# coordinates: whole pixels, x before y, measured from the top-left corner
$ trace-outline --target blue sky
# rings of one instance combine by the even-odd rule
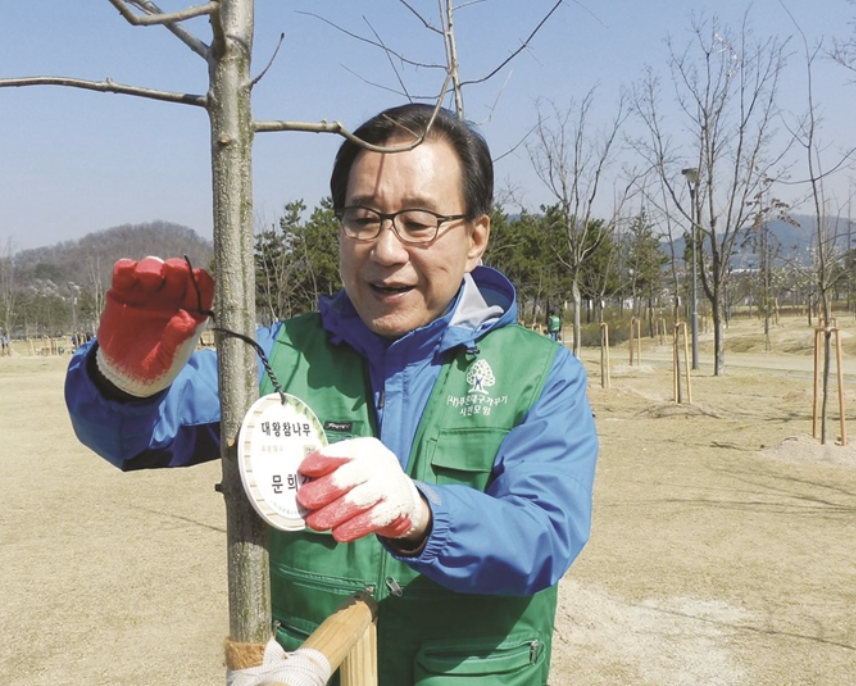
[[[0,253],[12,241],[16,250],[44,246],[122,224],[166,220],[191,227],[206,238],[212,235],[208,120],[203,109],[59,87],[0,88]],[[562,107],[597,86],[596,112],[607,119],[622,86],[638,80],[645,65],[665,71],[667,34],[681,44],[689,40],[690,13],[714,15],[735,29],[748,8],[751,26],[758,35],[790,36],[795,28],[778,0],[682,0],[589,0],[585,3],[566,2],[533,40],[531,47],[489,83],[472,87],[465,93],[466,115],[478,123],[496,156],[513,148],[535,122],[538,98],[552,99]],[[275,63],[255,89],[253,106],[256,119],[340,120],[352,128],[382,108],[403,102],[401,95],[368,83],[396,88],[395,76],[382,52],[348,37],[305,12],[315,13],[363,35],[375,29],[391,47],[420,62],[441,62],[443,44],[395,0],[256,0],[255,74],[267,64],[281,32],[287,34]],[[208,88],[205,63],[162,27],[130,27],[107,1],[0,0],[0,78],[43,75],[69,76],[201,94]],[[330,166],[340,139],[331,135],[296,133],[259,133],[254,148],[255,207],[258,224],[273,224],[288,201],[303,198],[311,208],[326,194]],[[501,62],[530,32],[555,0],[486,0],[458,11],[456,30],[464,78],[479,78]],[[816,97],[825,111],[823,136],[832,148],[853,145],[852,105],[856,96],[853,74],[826,61],[816,69]],[[849,35],[856,8],[845,0],[783,0],[811,41]],[[498,187],[513,187],[524,205],[532,209],[551,199],[534,175],[525,148],[520,147],[497,162]],[[782,91],[796,112],[804,108],[804,71],[796,54],[784,77]],[[443,77],[435,71],[407,69],[403,74],[413,95],[431,95],[439,90]],[[435,20],[436,0],[412,0],[413,5]],[[848,174],[836,181],[841,203],[852,183]],[[207,23],[197,20],[189,26],[207,42]],[[160,0],[165,11],[185,6],[174,0]]]

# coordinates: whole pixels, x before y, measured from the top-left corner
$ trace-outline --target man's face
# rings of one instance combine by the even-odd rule
[[[427,245],[403,245],[386,220],[379,236],[372,241],[361,242],[347,237],[340,231],[340,270],[345,289],[361,318],[372,331],[384,337],[397,338],[441,316],[459,289],[464,274],[474,269],[486,247],[489,234],[489,218],[485,216],[473,222],[458,220],[442,224],[436,240]],[[357,155],[349,173],[345,206],[361,205],[385,213],[392,213],[404,209],[426,209],[442,215],[464,214],[466,208],[461,188],[462,169],[453,148],[447,142],[429,140],[407,152],[383,154],[364,150]],[[394,140],[390,146],[403,142]]]

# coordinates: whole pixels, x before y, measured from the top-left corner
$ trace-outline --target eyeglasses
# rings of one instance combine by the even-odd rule
[[[391,213],[383,213],[368,207],[352,206],[340,210],[335,214],[346,236],[359,241],[371,241],[379,236],[385,220],[389,220],[395,233],[402,243],[414,245],[430,243],[435,240],[442,224],[466,218],[466,214],[450,215],[442,215],[428,210],[418,209],[406,209]]]

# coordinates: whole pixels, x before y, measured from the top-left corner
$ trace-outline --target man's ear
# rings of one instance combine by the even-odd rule
[[[467,272],[471,272],[480,262],[480,260],[487,247],[490,234],[490,216],[486,214],[471,223],[469,239],[469,246],[467,254]]]

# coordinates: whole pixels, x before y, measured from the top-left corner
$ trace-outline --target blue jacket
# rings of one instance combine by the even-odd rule
[[[417,571],[453,590],[469,593],[529,595],[557,583],[584,546],[590,533],[593,479],[598,445],[592,414],[586,396],[586,374],[580,362],[562,346],[543,391],[523,422],[506,436],[493,467],[497,477],[485,493],[457,487],[432,486],[431,506],[434,528],[420,556],[403,559]],[[367,359],[381,441],[404,462],[408,459],[418,423],[440,369],[444,352],[456,346],[476,347],[478,338],[495,327],[517,324],[515,290],[501,273],[481,266],[468,276],[446,315],[392,342],[373,334],[361,320],[344,292],[320,301],[323,326],[336,341],[346,342]],[[121,469],[187,466],[219,457],[219,406],[216,352],[199,350],[169,388],[149,398],[123,403],[106,400],[93,384],[89,370],[94,361],[94,343],[79,348],[71,360],[66,381],[66,400],[77,437],[87,446]],[[268,354],[279,331],[280,324],[257,331],[257,341]]]

